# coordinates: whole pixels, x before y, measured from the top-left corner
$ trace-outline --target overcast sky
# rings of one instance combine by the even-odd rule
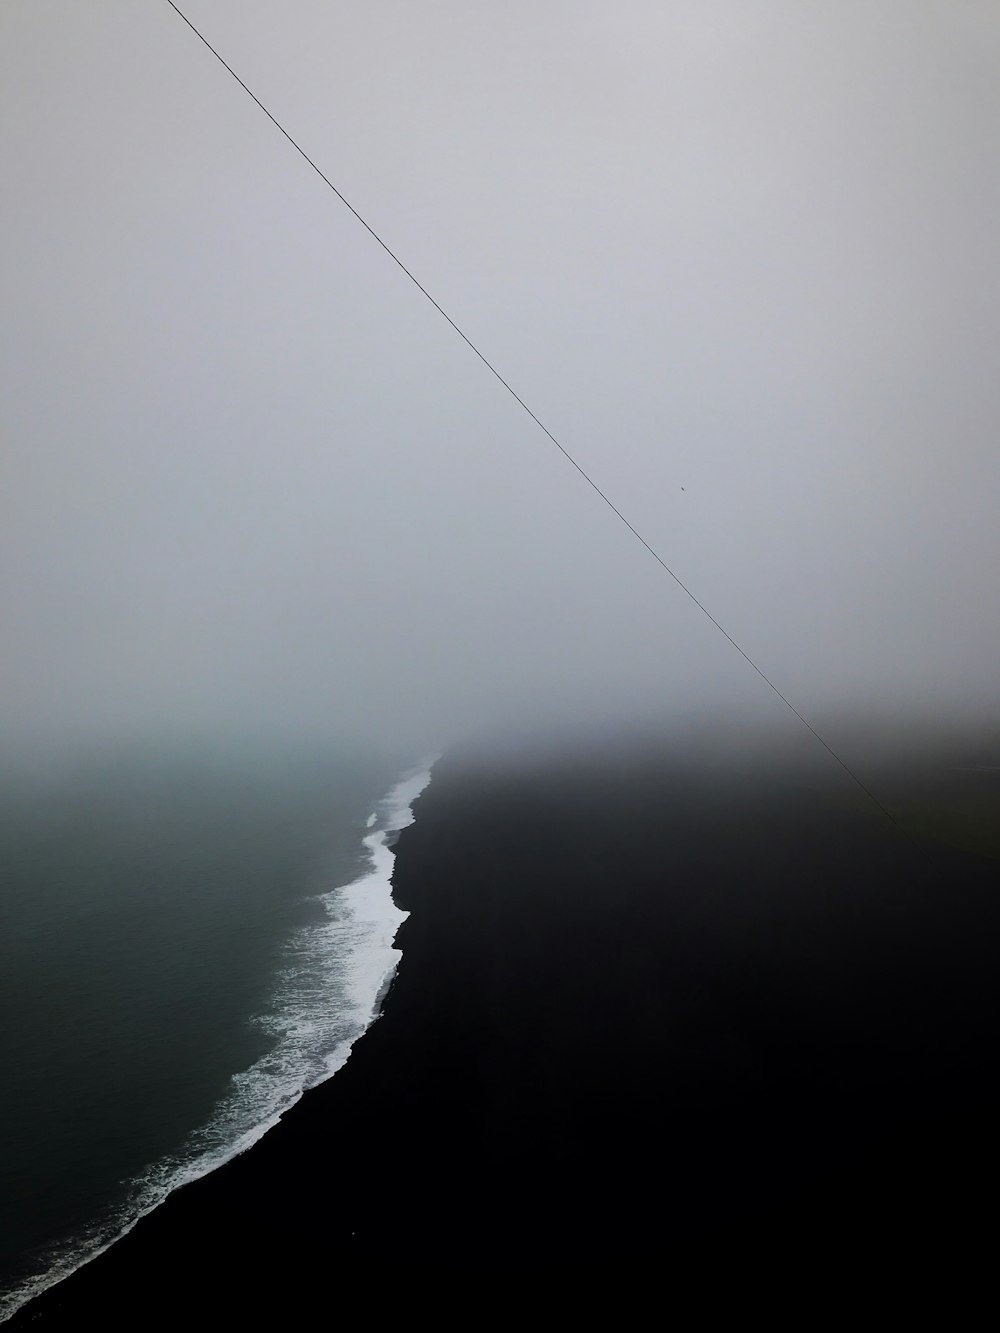
[[[805,714],[894,706],[990,713],[1000,701],[1000,261],[1000,11],[990,2],[908,0],[573,0],[185,0],[190,18],[706,606]],[[265,728],[434,743],[478,724],[644,712],[667,719],[734,710],[781,715],[765,685],[648,556],[163,0],[5,0],[0,7],[0,153],[2,157],[3,711],[9,739]]]

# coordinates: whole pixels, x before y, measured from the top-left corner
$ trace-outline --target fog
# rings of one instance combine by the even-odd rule
[[[846,716],[996,717],[1000,677],[999,417],[1000,18],[994,5],[955,0],[565,2],[187,0],[184,11],[663,559],[800,711],[833,729]],[[164,1],[14,0],[0,8],[0,132],[3,161],[3,730],[9,748],[245,733],[432,748],[470,731],[785,719],[784,706],[628,531]]]

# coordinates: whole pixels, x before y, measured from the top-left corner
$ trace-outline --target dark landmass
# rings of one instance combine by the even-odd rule
[[[251,1152],[176,1195],[103,1256],[22,1310],[11,1326],[127,1328],[193,1318],[259,1324],[389,1295],[395,1282],[448,1296],[471,1289],[479,1304],[542,1280],[576,1311],[599,1291],[660,1292],[669,1309],[770,1309],[774,1301],[882,1298],[898,1311],[939,1291],[988,1290],[994,1261],[1000,1008],[1000,861],[923,837],[911,840],[848,790],[842,773],[813,767],[692,766],[651,745],[647,750],[498,767],[445,759],[396,847],[396,900],[411,913],[398,938],[404,958],[381,1018],[357,1045],[345,1070],[301,1101]],[[975,789],[981,808],[996,811],[996,777]]]

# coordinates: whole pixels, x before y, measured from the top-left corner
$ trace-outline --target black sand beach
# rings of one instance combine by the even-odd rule
[[[381,1018],[357,1045],[346,1069],[302,1100],[251,1152],[177,1194],[102,1257],[22,1310],[10,1326],[127,1328],[188,1319],[265,1323],[388,1293],[394,1281],[475,1285],[482,1297],[529,1277],[574,1274],[572,1301],[602,1282],[668,1291],[678,1313],[690,1302],[745,1304],[751,1285],[822,1301],[824,1291],[916,1300],[926,1286],[986,1282],[994,1258],[1000,1013],[1000,863],[948,845],[905,838],[846,788],[842,774],[815,767],[761,773],[694,770],[655,748],[494,767],[445,758],[397,845],[395,898],[411,914],[398,937],[404,959]]]

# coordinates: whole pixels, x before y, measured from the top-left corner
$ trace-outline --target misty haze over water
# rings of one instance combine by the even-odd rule
[[[999,21],[981,3],[697,4],[414,6],[383,1],[358,9],[301,0],[281,7],[192,0],[188,14],[706,606],[808,718],[897,713],[922,721],[995,717],[999,621],[995,340]],[[5,450],[2,543],[4,736],[24,754],[139,739],[234,734],[342,739],[422,751],[474,730],[708,717],[781,718],[781,705],[600,501],[166,5],[74,7],[38,0],[0,15],[7,243],[3,249]]]

